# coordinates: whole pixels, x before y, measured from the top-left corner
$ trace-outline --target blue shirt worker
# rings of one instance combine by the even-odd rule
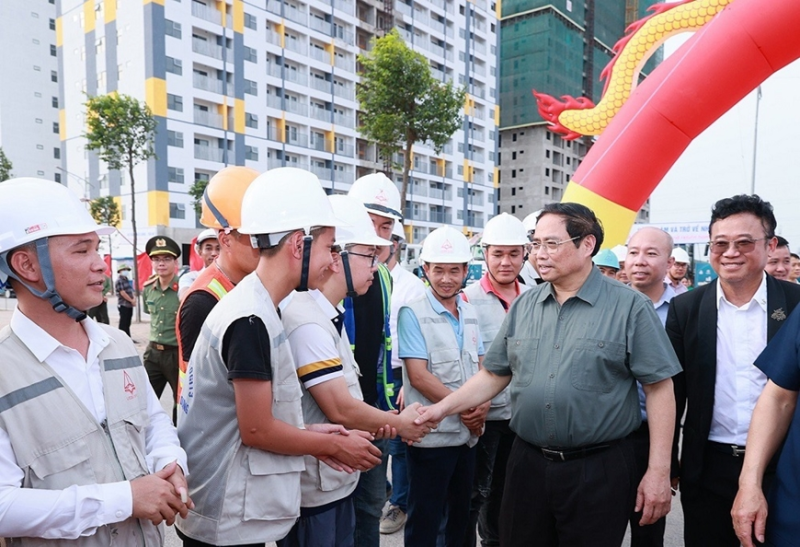
[[[739,490],[732,509],[733,522],[737,537],[744,547],[754,547],[754,537],[761,543],[773,547],[796,545],[800,534],[800,476],[797,471],[797,464],[800,459],[800,408],[797,404],[800,390],[800,309],[795,309],[754,363],[769,379],[758,400],[751,419],[743,467],[739,479]],[[780,449],[777,470],[766,500],[763,487],[765,473],[773,457]]]
[[[517,435],[509,458],[500,519],[500,544],[510,547],[581,545],[619,547],[623,540],[632,505],[643,512],[641,524],[650,524],[668,513],[671,504],[670,483],[671,446],[675,417],[675,401],[671,378],[681,369],[650,301],[643,295],[602,275],[590,260],[603,243],[603,229],[592,210],[575,202],[547,204],[539,218],[531,245],[544,283],[516,298],[484,360],[484,368],[455,393],[422,411],[419,421],[439,422],[443,418],[489,400],[511,383],[511,427]],[[642,423],[635,380],[645,385],[651,444],[648,469],[637,488],[632,443],[626,438]]]
[[[425,240],[420,256],[425,274],[430,284],[426,295],[401,308],[398,317],[400,355],[404,362],[404,387],[406,404],[420,403],[427,406],[439,401],[461,386],[478,371],[484,351],[475,308],[458,296],[468,273],[468,263],[471,257],[469,244],[464,235],[451,227],[445,226],[432,231]],[[468,530],[470,502],[474,472],[477,439],[482,433],[489,406],[489,402],[464,410],[461,415],[446,418],[425,439],[408,448],[407,457],[409,479],[408,512],[405,530],[405,544],[417,547],[434,547],[444,519],[444,546],[460,546],[465,543]]]

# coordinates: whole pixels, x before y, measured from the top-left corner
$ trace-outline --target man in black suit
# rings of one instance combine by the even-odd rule
[[[685,520],[684,538],[686,547],[739,546],[730,515],[744,458],[747,433],[753,409],[767,378],[753,363],[800,299],[800,286],[772,278],[764,272],[768,254],[774,250],[777,242],[775,236],[776,221],[770,204],[755,196],[740,195],[718,201],[713,207],[710,225],[710,261],[719,278],[714,282],[672,299],[665,327],[684,371],[673,379],[675,385],[678,422],[686,409],[680,465],[677,461],[678,428],[676,428],[674,474],[679,476]]]

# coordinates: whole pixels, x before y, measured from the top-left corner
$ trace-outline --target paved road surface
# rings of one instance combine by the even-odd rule
[[[668,517],[665,538],[665,547],[680,547],[684,544],[682,538],[683,516],[677,496],[673,501],[672,511]],[[149,335],[149,315],[142,313],[142,323],[136,323],[134,314],[134,321],[131,327],[132,337],[139,352],[143,355]],[[0,297],[0,327],[6,326],[10,320],[11,314],[16,304],[16,300]],[[381,540],[381,547],[403,547],[403,533],[402,529],[393,535],[382,535]],[[168,528],[166,547],[181,547],[182,543],[176,535],[173,528]],[[166,411],[171,412],[172,393],[168,385],[162,395],[161,401]],[[109,312],[112,325],[118,325],[118,315],[116,307],[116,299],[112,297],[109,301]],[[629,541],[626,537],[624,546],[630,545]]]

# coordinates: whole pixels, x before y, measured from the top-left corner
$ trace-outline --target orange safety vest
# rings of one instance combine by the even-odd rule
[[[178,354],[179,360],[179,375],[178,388],[175,400],[180,401],[180,396],[184,382],[188,366],[188,362],[183,360],[183,356],[182,339],[180,329],[180,322],[181,310],[184,303],[190,294],[199,291],[204,291],[210,294],[218,301],[230,291],[235,286],[219,268],[216,261],[200,273],[182,299],[176,319],[176,332],[179,350]]]

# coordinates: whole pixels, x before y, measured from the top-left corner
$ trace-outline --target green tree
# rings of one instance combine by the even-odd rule
[[[90,213],[94,219],[98,224],[119,227],[121,218],[119,206],[112,196],[108,196],[96,198],[90,202]],[[109,255],[112,256],[112,245],[111,234],[108,235]]]
[[[193,199],[193,205],[195,212],[199,217],[202,213],[202,198],[209,181],[208,179],[196,179],[188,192]]]
[[[13,167],[12,163],[7,157],[1,147],[0,150],[0,182],[10,179],[13,176],[11,171]]]
[[[363,69],[357,95],[361,111],[359,131],[368,139],[376,143],[382,158],[390,165],[393,154],[403,151],[401,202],[404,208],[411,167],[413,144],[429,141],[438,155],[462,122],[461,113],[465,97],[465,89],[455,88],[452,82],[441,83],[432,76],[427,59],[421,54],[410,49],[395,28],[382,38],[374,39],[372,51],[358,57]]]
[[[127,170],[131,186],[131,218],[133,234],[133,285],[138,289],[138,242],[137,231],[134,169],[136,165],[156,155],[153,146],[156,121],[147,105],[128,95],[112,93],[106,95],[90,97],[86,104],[88,129],[84,136],[87,140],[86,148],[97,152],[100,159],[104,161],[111,170]],[[137,304],[137,321],[141,321],[141,311]]]

